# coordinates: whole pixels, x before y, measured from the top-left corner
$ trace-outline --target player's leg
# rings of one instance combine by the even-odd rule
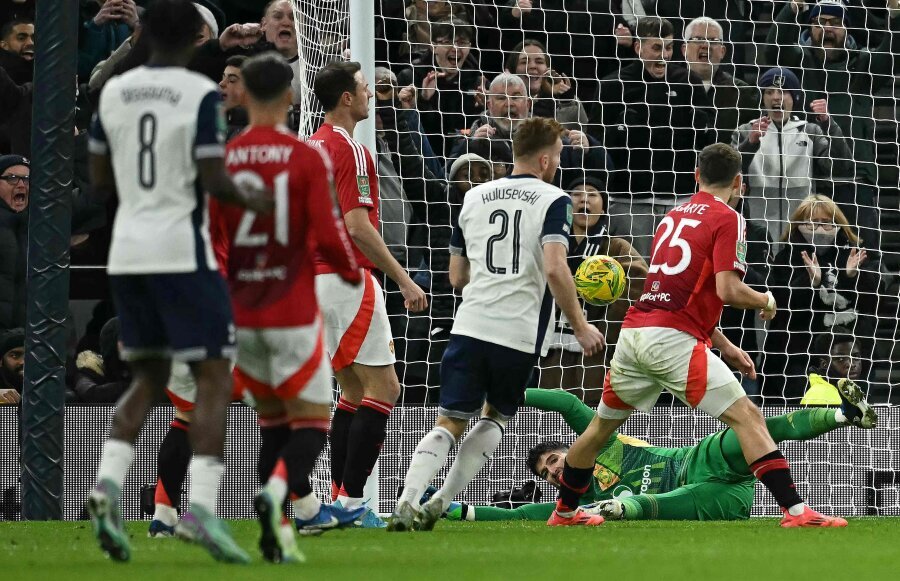
[[[847,522],[843,519],[823,516],[807,506],[797,492],[790,470],[790,466],[770,435],[764,419],[758,408],[744,394],[717,417],[731,427],[740,445],[744,459],[753,475],[770,491],[785,515],[781,526],[846,526]],[[732,389],[736,394],[742,394],[740,386],[735,379]]]
[[[160,446],[157,461],[157,480],[154,498],[154,514],[149,526],[148,536],[152,538],[171,537],[174,533],[174,528],[178,521],[178,507],[180,506],[181,492],[192,453],[189,437],[189,431],[196,394],[196,387],[187,364],[180,362],[174,362],[172,368],[166,394],[175,408],[175,417]]]
[[[487,388],[484,381],[489,378],[484,349],[485,343],[465,336],[452,335],[441,362],[441,383],[439,416],[432,430],[422,438],[413,454],[404,482],[404,488],[388,526],[389,531],[412,531],[413,522],[419,511],[419,502],[422,494],[434,477],[445,463],[450,451],[464,432],[468,423],[482,408]]]
[[[623,498],[600,501],[583,508],[586,512],[599,515],[611,520],[685,520],[699,521],[722,520],[739,520],[749,518],[754,496],[754,488],[753,481],[749,479],[742,482],[733,483],[717,482],[703,482],[685,485],[666,493],[639,495]]]
[[[133,380],[130,387],[117,403],[109,437],[104,445],[97,476],[97,484],[89,495],[88,508],[95,532],[102,549],[114,560],[125,561],[131,557],[128,537],[122,526],[120,508],[121,488],[134,456],[133,445],[150,408],[165,387],[170,373],[169,347],[163,322],[156,308],[156,299],[145,276],[111,276],[110,284],[120,320],[120,339],[122,343],[122,359],[132,363]]]
[[[152,538],[173,536],[178,519],[178,507],[180,506],[181,492],[192,453],[189,440],[190,412],[176,411],[175,416],[159,448],[157,460],[157,479],[154,498],[154,513],[149,527],[148,536]]]
[[[620,336],[618,346],[605,381],[597,416],[569,449],[564,466],[556,509],[548,522],[550,526],[584,525],[595,526],[603,523],[603,519],[583,513],[578,509],[581,497],[589,488],[597,455],[613,433],[630,415],[635,408],[649,410],[658,397],[661,388],[645,372],[639,360],[642,350],[655,344],[647,329],[624,329]],[[649,358],[657,357],[655,353],[648,353]]]
[[[329,435],[332,487],[332,500],[336,501],[340,493],[346,461],[351,426],[363,397],[364,392],[361,381],[351,366],[334,372],[340,389],[340,395],[332,417]]]

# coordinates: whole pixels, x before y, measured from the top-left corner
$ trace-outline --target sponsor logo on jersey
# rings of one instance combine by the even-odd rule
[[[596,463],[593,475],[601,490],[605,491],[612,486],[619,482],[619,476],[615,473],[604,466]]]
[[[736,254],[738,261],[742,263],[746,262],[747,243],[743,241],[737,241],[736,246]]]
[[[644,466],[641,482],[640,492],[642,494],[646,492],[652,482],[651,475],[651,471],[652,465],[649,464]]]
[[[658,301],[669,302],[671,301],[671,297],[670,293],[662,292],[651,292],[642,294],[639,300],[642,301],[649,301],[654,302]]]

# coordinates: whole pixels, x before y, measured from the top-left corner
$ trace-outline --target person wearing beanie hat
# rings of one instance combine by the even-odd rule
[[[210,39],[218,38],[219,34],[219,29],[218,24],[211,10],[198,2],[194,2],[193,4],[200,14],[204,22],[206,35],[207,37],[202,40],[205,42]],[[198,44],[202,44],[199,40],[198,38]]]
[[[751,195],[747,196],[744,211],[745,216],[753,220],[765,221],[771,239],[778,240],[791,214],[804,198],[817,190],[815,180],[827,181],[836,173],[845,172],[850,150],[839,125],[831,122],[826,99],[817,99],[810,103],[815,123],[794,114],[801,100],[800,82],[793,72],[783,67],[775,67],[764,72],[759,81],[764,116],[737,127],[731,144],[741,152],[743,160],[743,172],[748,178]]]
[[[25,337],[23,328],[8,329],[0,335],[0,404],[16,404],[20,402],[24,373],[24,356],[25,352],[24,345]]]
[[[463,184],[467,184],[466,191],[471,188],[471,182],[474,181],[474,176],[479,174],[479,180],[475,183],[483,183],[490,180],[492,175],[493,169],[491,162],[479,155],[474,153],[466,153],[452,162],[448,176],[448,181]],[[480,172],[485,172],[482,177]],[[462,171],[465,173],[458,175]]]
[[[585,257],[597,255],[609,255],[619,261],[626,273],[627,287],[621,299],[604,308],[583,303],[588,320],[597,325],[609,342],[616,340],[630,302],[637,300],[641,294],[648,271],[648,265],[635,248],[624,238],[611,235],[607,211],[608,201],[606,181],[584,172],[565,172],[563,176],[563,188],[572,199],[573,209],[572,231],[567,258],[567,263],[573,275]],[[563,389],[576,395],[587,404],[594,405],[599,403],[607,353],[585,356],[574,336],[574,332],[563,314],[558,312],[550,350],[540,361],[539,387],[547,389]]]
[[[884,28],[876,24],[875,9],[851,5],[843,0],[794,0],[783,3],[781,10],[774,16],[762,54],[768,62],[793,69],[799,77],[804,94],[809,100],[828,99],[828,113],[846,137],[851,151],[851,158],[840,171],[836,168],[830,180],[834,185],[834,197],[852,224],[858,225],[866,247],[877,250],[880,246],[879,212],[876,186],[878,175],[876,161],[874,95],[886,90],[891,92],[894,76],[889,73],[900,65],[900,0],[886,0],[888,17]],[[854,24],[865,20],[872,45],[867,49],[856,36],[862,29],[851,29],[851,14]],[[878,46],[872,46],[879,36]]]
[[[0,199],[7,208],[16,214],[22,212],[28,208],[30,189],[30,163],[28,159],[19,155],[12,154],[0,156]]]

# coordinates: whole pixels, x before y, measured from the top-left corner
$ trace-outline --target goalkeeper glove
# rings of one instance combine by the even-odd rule
[[[450,506],[445,514],[445,518],[449,520],[462,521],[475,521],[475,511],[473,507],[465,503],[452,502]]]

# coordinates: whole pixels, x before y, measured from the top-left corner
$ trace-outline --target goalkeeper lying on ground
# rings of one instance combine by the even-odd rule
[[[727,429],[705,437],[695,446],[680,448],[654,447],[640,440],[614,433],[597,458],[590,489],[581,499],[581,504],[592,505],[588,510],[609,519],[710,520],[748,519],[754,498],[754,479],[745,460],[737,438],[731,429]],[[767,427],[775,442],[790,440],[807,440],[848,425],[873,429],[878,418],[865,401],[863,394],[850,380],[846,380],[851,401],[844,399],[840,408],[809,408],[766,419]],[[570,428],[579,435],[587,428],[596,413],[575,396],[560,390],[527,389],[525,404],[541,410],[559,412]],[[454,504],[446,517],[455,520],[547,520],[554,509],[555,503],[531,504],[512,509]],[[562,471],[568,447],[560,442],[547,441],[529,451],[527,462],[533,473],[556,487]]]

